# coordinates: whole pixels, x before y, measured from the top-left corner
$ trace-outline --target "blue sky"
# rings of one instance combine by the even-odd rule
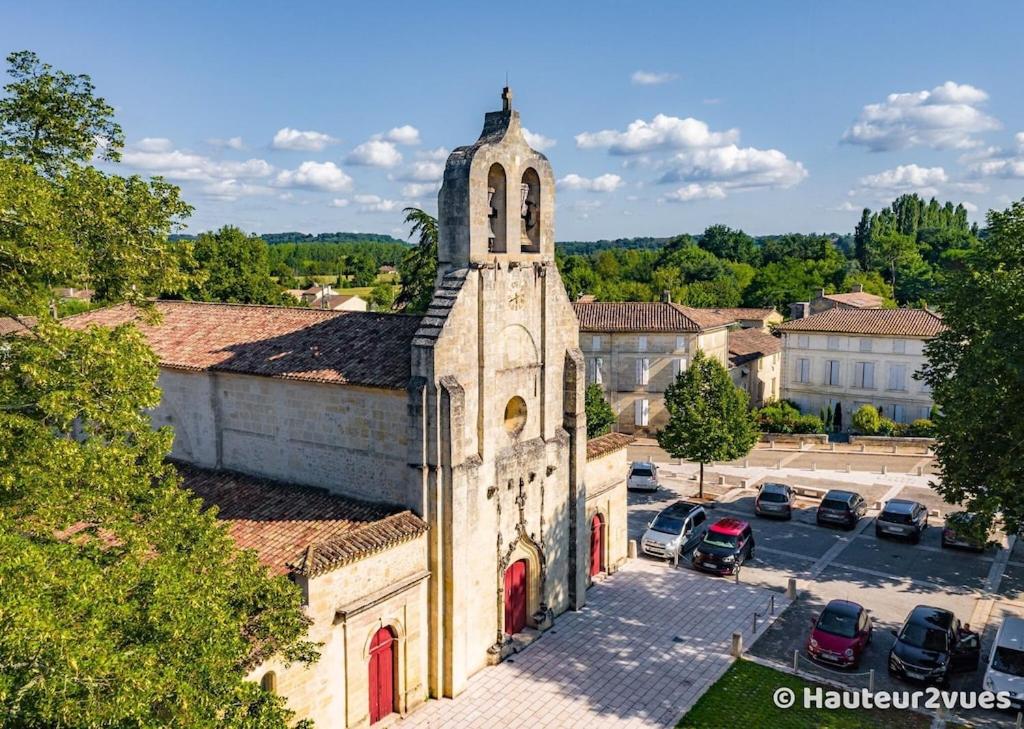
[[[100,93],[114,105],[129,142],[119,171],[163,175],[181,186],[196,211],[187,228],[193,233],[230,222],[252,231],[359,231],[401,234],[401,207],[411,203],[435,210],[437,182],[446,151],[477,138],[484,112],[497,107],[507,71],[524,124],[552,161],[559,184],[555,236],[560,240],[697,232],[719,221],[755,234],[792,231],[851,231],[863,205],[877,209],[897,194],[916,191],[969,203],[973,219],[1024,195],[1024,96],[1019,93],[1023,56],[1024,4],[1017,2],[670,2],[503,3],[440,2],[335,3],[290,2],[62,3],[37,0],[1,10],[0,50],[32,49],[57,68],[91,75]]]

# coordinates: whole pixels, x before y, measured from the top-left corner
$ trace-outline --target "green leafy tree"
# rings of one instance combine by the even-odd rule
[[[378,268],[374,260],[367,253],[361,252],[357,252],[349,256],[346,265],[346,272],[350,278],[351,285],[357,287],[362,287],[371,286],[376,279]]]
[[[734,230],[724,225],[712,225],[706,229],[700,237],[700,247],[721,259],[752,264],[756,264],[759,260],[759,254],[754,240],[741,230]]]
[[[271,278],[266,242],[254,235],[247,235],[234,226],[225,226],[219,230],[201,234],[195,241],[188,243],[194,263],[190,284],[185,293],[186,298],[203,301],[255,304],[284,304],[282,287]]]
[[[51,287],[59,283],[95,283],[102,299],[140,303],[150,294],[184,287],[180,253],[165,236],[189,210],[171,185],[106,175],[78,164],[92,155],[84,147],[97,131],[114,127],[100,100],[77,98],[67,104],[35,102],[36,88],[13,85],[0,111],[0,315],[36,315],[39,325],[0,342],[0,711],[5,725],[23,727],[286,726],[291,716],[280,698],[243,679],[255,665],[272,654],[300,662],[315,659],[297,587],[284,578],[271,576],[250,552],[239,551],[211,512],[182,487],[175,467],[167,461],[173,435],[169,429],[152,430],[148,413],[159,403],[157,360],[134,325],[76,330],[54,321]],[[39,128],[45,146],[25,147],[23,129]],[[22,66],[14,62],[12,72],[19,79]]]
[[[380,282],[374,285],[370,293],[370,304],[373,310],[378,311],[388,311],[393,307],[395,300],[395,289],[391,284],[384,282]]]
[[[395,301],[395,308],[410,313],[422,313],[426,311],[433,296],[437,276],[438,256],[438,230],[436,218],[417,208],[405,208],[405,222],[410,225],[410,237],[418,237],[418,244],[406,254],[398,266],[401,289]]]
[[[704,465],[710,462],[736,459],[747,455],[758,439],[753,413],[749,410],[747,394],[734,385],[725,367],[716,359],[708,357],[699,349],[689,367],[681,372],[665,392],[665,403],[670,420],[657,435],[658,444],[672,457],[695,461],[700,464],[699,495],[703,498]]]
[[[959,503],[982,517],[979,532],[1001,514],[1007,533],[1017,533],[1024,525],[1024,505],[1020,485],[1024,480],[1024,406],[1020,397],[1024,389],[1024,329],[1020,327],[1019,312],[1024,311],[1024,201],[1017,201],[1004,211],[989,211],[987,218],[987,234],[957,268],[948,273],[936,302],[942,312],[945,330],[927,344],[923,379],[931,388],[938,411],[935,415],[936,454],[942,478],[933,485],[949,503]]]
[[[89,162],[99,146],[102,157],[110,161],[119,161],[124,142],[122,129],[113,119],[113,109],[103,98],[96,96],[90,76],[67,74],[41,62],[36,54],[28,50],[9,53],[6,59],[11,82],[5,86],[6,96],[0,100],[0,156],[24,162],[48,174],[60,173],[71,164]]]
[[[614,412],[604,395],[601,385],[592,382],[585,390],[585,409],[587,421],[587,438],[593,438],[609,432],[616,421]]]
[[[877,433],[881,424],[881,415],[875,407],[869,404],[865,404],[858,408],[854,413],[852,417],[852,426],[859,432],[866,435],[873,435]]]

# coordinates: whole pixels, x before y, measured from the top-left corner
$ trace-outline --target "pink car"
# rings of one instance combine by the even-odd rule
[[[859,604],[844,600],[833,600],[814,618],[812,630],[807,642],[807,653],[813,660],[844,668],[855,668],[859,665],[862,653],[872,638],[872,623],[868,612]]]

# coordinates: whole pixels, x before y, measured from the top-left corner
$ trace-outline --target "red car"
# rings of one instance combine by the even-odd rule
[[[807,644],[807,653],[814,660],[844,668],[855,668],[859,665],[862,654],[872,637],[872,623],[868,612],[859,604],[844,600],[833,600],[813,620],[813,626]]]
[[[735,573],[745,561],[753,558],[755,543],[750,525],[745,521],[727,516],[709,527],[693,552],[691,558],[692,564],[696,569],[722,575]]]

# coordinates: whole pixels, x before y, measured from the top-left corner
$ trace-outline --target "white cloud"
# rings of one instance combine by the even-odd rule
[[[672,202],[687,202],[706,199],[720,199],[726,197],[726,192],[719,184],[712,184],[704,185],[697,183],[690,183],[664,195],[662,199]]]
[[[440,188],[440,183],[436,182],[428,182],[424,183],[411,183],[404,185],[401,189],[401,194],[406,197],[411,198],[415,198],[438,192]]]
[[[394,142],[387,141],[380,139],[371,139],[354,148],[345,159],[347,163],[356,165],[378,167],[394,167],[402,162],[402,155],[397,149]]]
[[[961,203],[966,210],[971,213],[974,213],[978,211],[978,206],[975,204],[968,201],[965,201]]]
[[[329,145],[337,143],[338,140],[324,133],[312,130],[304,131],[286,127],[277,131],[272,140],[272,147],[276,149],[307,151],[321,151]]]
[[[347,207],[350,203],[349,199],[338,198],[334,198],[329,204],[330,207],[338,208],[342,208]]]
[[[351,189],[353,185],[353,179],[333,162],[325,162],[305,161],[296,170],[286,170],[279,172],[275,180],[278,186],[337,192],[343,192]]]
[[[650,122],[640,119],[629,124],[625,131],[607,130],[579,133],[575,138],[578,149],[607,148],[611,154],[624,155],[638,154],[660,149],[686,149],[718,146],[738,141],[740,131],[733,129],[722,132],[712,132],[705,122],[690,117],[683,119],[658,113]]]
[[[665,72],[652,72],[641,70],[632,72],[631,81],[634,85],[660,85],[671,81],[677,78],[677,74]]]
[[[269,195],[275,191],[266,185],[244,183],[236,179],[226,179],[208,183],[199,188],[203,194],[216,199],[226,201],[234,201],[241,197]]]
[[[169,140],[161,138],[147,138],[126,148],[121,159],[125,165],[178,181],[192,180],[206,182],[233,179],[252,179],[266,177],[272,174],[273,166],[261,159],[251,159],[243,161],[221,160],[214,160],[206,156],[187,151],[173,149],[173,145]]]
[[[719,193],[729,190],[743,190],[759,188],[788,188],[801,182],[808,174],[802,163],[790,159],[781,151],[774,149],[741,148],[732,143],[724,146],[683,151],[673,156],[667,163],[669,170],[659,179],[661,183],[696,182],[706,186],[712,196],[720,197]]]
[[[440,162],[445,162],[450,153],[448,149],[442,146],[428,150],[424,150],[416,152],[417,159]]]
[[[996,147],[990,147],[975,154],[962,157],[961,161],[966,163],[968,170],[972,176],[980,178],[989,177],[1008,179],[1019,179],[1024,178],[1024,132],[1018,132],[1014,138],[1017,146],[1015,150],[1006,150]]]
[[[612,192],[618,188],[623,184],[622,178],[618,175],[607,173],[594,178],[587,178],[574,173],[570,173],[557,181],[557,186],[569,190],[581,190],[606,193]]]
[[[377,195],[371,194],[354,195],[355,202],[360,205],[358,212],[363,213],[383,213],[394,212],[408,206],[408,203],[389,199],[385,199]]]
[[[434,182],[438,181],[442,178],[444,171],[444,163],[430,160],[419,160],[413,162],[394,178],[401,181],[416,182]]]
[[[838,212],[850,212],[859,211],[862,209],[849,201],[844,201],[837,205],[827,208],[828,210]]]
[[[912,192],[916,192],[926,197],[939,194],[939,186],[943,185],[949,181],[948,175],[942,167],[921,167],[915,164],[904,165],[860,178],[859,184],[862,189],[881,192],[889,195]]]
[[[555,146],[556,140],[539,133],[535,133],[524,127],[522,127],[522,133],[528,145],[538,151],[542,152]]]
[[[212,138],[207,140],[208,144],[214,147],[221,148],[226,148],[236,150],[243,150],[245,147],[242,137],[238,136],[234,136],[226,139],[218,138]]]
[[[402,126],[393,128],[382,135],[377,135],[376,138],[402,145],[415,145],[420,143],[420,132],[416,127],[409,125]]]
[[[855,122],[844,133],[842,139],[846,143],[866,146],[873,151],[903,149],[918,146],[940,149],[976,147],[980,144],[974,135],[1000,128],[1000,122],[978,108],[989,96],[983,91],[973,86],[948,82],[929,91],[889,94],[884,102],[866,105]]]

